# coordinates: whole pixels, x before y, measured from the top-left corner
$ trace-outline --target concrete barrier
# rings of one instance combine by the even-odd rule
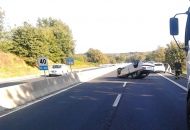
[[[11,86],[3,88],[0,88],[0,111],[3,111],[7,109],[11,109],[29,102],[33,101],[37,99],[45,96],[49,94],[60,90],[68,87],[72,85],[76,84],[80,82],[77,74],[76,73],[68,76],[64,76],[52,78],[47,80],[42,80],[34,82],[30,82],[22,84]]]
[[[14,108],[19,106],[30,102],[50,94],[60,90],[63,89],[67,88],[73,85],[77,84],[81,82],[86,82],[93,79],[110,72],[115,70],[119,67],[127,66],[125,65],[127,64],[123,64],[119,65],[105,68],[97,69],[88,71],[72,73],[69,75],[68,75],[57,77],[46,79],[34,82],[30,82],[22,84],[12,86],[1,88],[0,89],[0,112],[5,110]]]
[[[122,67],[127,65],[125,64],[121,64],[123,65],[118,66],[104,67],[106,68],[97,69],[89,71],[85,71],[79,72],[77,74],[79,78],[79,79],[81,82],[85,82],[98,77],[112,71],[117,70],[118,67]],[[117,72],[116,75],[117,77]]]

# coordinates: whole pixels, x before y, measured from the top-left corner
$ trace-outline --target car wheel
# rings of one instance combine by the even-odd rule
[[[117,75],[118,78],[126,78],[126,75],[122,75],[121,77],[121,75]]]
[[[190,98],[189,98],[187,103],[186,110],[187,124],[188,130],[190,130]]]
[[[53,75],[49,74],[49,78],[50,77]]]
[[[134,73],[127,74],[126,76],[127,78],[134,79],[138,76],[138,72],[134,72]]]
[[[134,72],[136,73],[132,73],[131,76],[130,74],[131,78],[137,78],[138,76],[138,72]]]
[[[146,74],[141,74],[139,75],[139,79],[142,79],[148,76],[150,74],[148,73]]]
[[[122,77],[118,75],[122,74],[121,73],[121,70],[123,69],[119,68],[117,70],[117,77]]]

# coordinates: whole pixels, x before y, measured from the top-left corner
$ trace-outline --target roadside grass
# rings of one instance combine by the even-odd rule
[[[43,74],[44,72],[39,70],[37,67],[32,67],[27,65],[24,61],[24,60],[10,53],[6,53],[0,52],[0,78],[8,78],[22,76],[32,75],[36,75]],[[75,64],[71,66],[73,68],[71,69],[85,68],[97,66],[97,64],[83,62],[75,60],[74,63]],[[48,63],[49,67],[53,64],[54,64],[53,62],[48,60]],[[69,66],[68,66],[69,69],[71,67]]]
[[[20,76],[35,74],[40,74],[39,70],[36,68],[32,68],[34,67],[29,66],[20,58],[10,53],[6,53],[0,52],[0,78],[6,78]]]
[[[182,72],[183,74],[187,74],[187,70],[183,70]]]
[[[73,70],[74,69],[82,68],[86,68],[98,66],[98,64],[86,62],[82,62],[82,61],[75,60],[74,63],[74,65],[72,65]]]

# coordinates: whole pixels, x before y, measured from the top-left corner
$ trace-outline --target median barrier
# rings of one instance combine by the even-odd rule
[[[72,85],[76,84],[80,82],[77,74],[72,74],[68,76],[63,76],[51,78],[46,80],[46,79],[34,82],[30,82],[22,84],[12,86],[1,88],[0,89],[0,111],[3,111],[7,109],[11,109],[27,103],[35,100],[50,94],[52,93],[68,87]]]
[[[123,65],[117,66],[106,67],[104,68],[91,70],[89,71],[82,71],[77,73],[78,76],[80,81],[82,82],[86,82],[93,79],[98,77],[107,73],[115,70],[119,67],[121,67],[125,66],[125,64],[121,64]]]
[[[86,82],[93,79],[110,72],[115,70],[119,67],[122,67],[126,65],[127,64],[122,64],[120,65],[92,70],[81,72],[74,72],[68,75],[58,77],[50,78],[44,78],[44,80],[43,80],[16,85],[2,88],[0,88],[0,112],[11,109],[15,108],[22,105],[33,101],[37,99],[41,98],[50,94],[58,91],[62,89],[65,89],[71,86],[82,82]]]

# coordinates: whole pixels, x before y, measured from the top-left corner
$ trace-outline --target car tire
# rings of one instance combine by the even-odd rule
[[[122,75],[122,76],[117,75],[118,78],[126,78],[126,75]]]
[[[190,130],[190,99],[189,97],[186,107],[186,112],[187,124],[188,130]]]
[[[118,68],[117,71],[117,77],[119,77],[119,78],[123,76],[120,76],[122,68]]]
[[[139,74],[137,73],[139,72],[135,72],[135,73],[130,74],[131,78],[137,78]]]
[[[148,76],[150,74],[148,73],[146,74],[141,74],[139,75],[139,79],[142,79]]]
[[[130,75],[131,78],[136,79],[138,78],[141,72],[139,71],[132,73]]]

